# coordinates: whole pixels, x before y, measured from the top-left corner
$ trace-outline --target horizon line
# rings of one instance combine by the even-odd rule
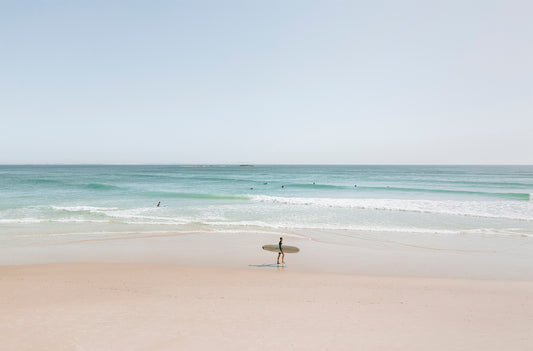
[[[66,163],[59,162],[55,163],[0,163],[0,166],[533,166],[533,163]]]

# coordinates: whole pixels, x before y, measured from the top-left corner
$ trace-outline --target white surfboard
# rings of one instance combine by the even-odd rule
[[[284,253],[295,253],[299,252],[299,248],[298,248],[294,246],[290,246],[282,245],[282,249]],[[264,245],[261,247],[265,250],[275,252],[279,252],[279,245]]]

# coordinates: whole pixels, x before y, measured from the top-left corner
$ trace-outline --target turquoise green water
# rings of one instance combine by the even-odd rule
[[[258,233],[285,234],[340,244],[350,244],[353,237],[400,238],[411,243],[439,241],[444,237],[506,237],[533,238],[533,166],[270,166],[253,166],[0,166],[0,244],[4,247],[32,244],[44,244],[83,238],[143,235],[147,233],[217,233],[238,232],[247,235]]]

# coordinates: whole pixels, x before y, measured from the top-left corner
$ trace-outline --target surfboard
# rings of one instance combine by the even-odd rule
[[[294,246],[290,246],[282,245],[283,252],[286,253],[295,253],[299,252],[299,248],[298,248]],[[279,252],[279,246],[277,245],[264,245],[263,244],[262,249],[269,251],[275,252]]]

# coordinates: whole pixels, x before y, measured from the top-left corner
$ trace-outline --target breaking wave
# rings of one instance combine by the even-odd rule
[[[400,211],[424,213],[454,215],[506,219],[533,221],[533,202],[491,201],[471,201],[449,200],[425,200],[403,199],[357,199],[335,198],[317,198],[283,197],[259,195],[251,197],[255,202],[275,203],[289,205],[322,207],[327,208],[331,207],[336,208],[349,208],[367,210]]]

